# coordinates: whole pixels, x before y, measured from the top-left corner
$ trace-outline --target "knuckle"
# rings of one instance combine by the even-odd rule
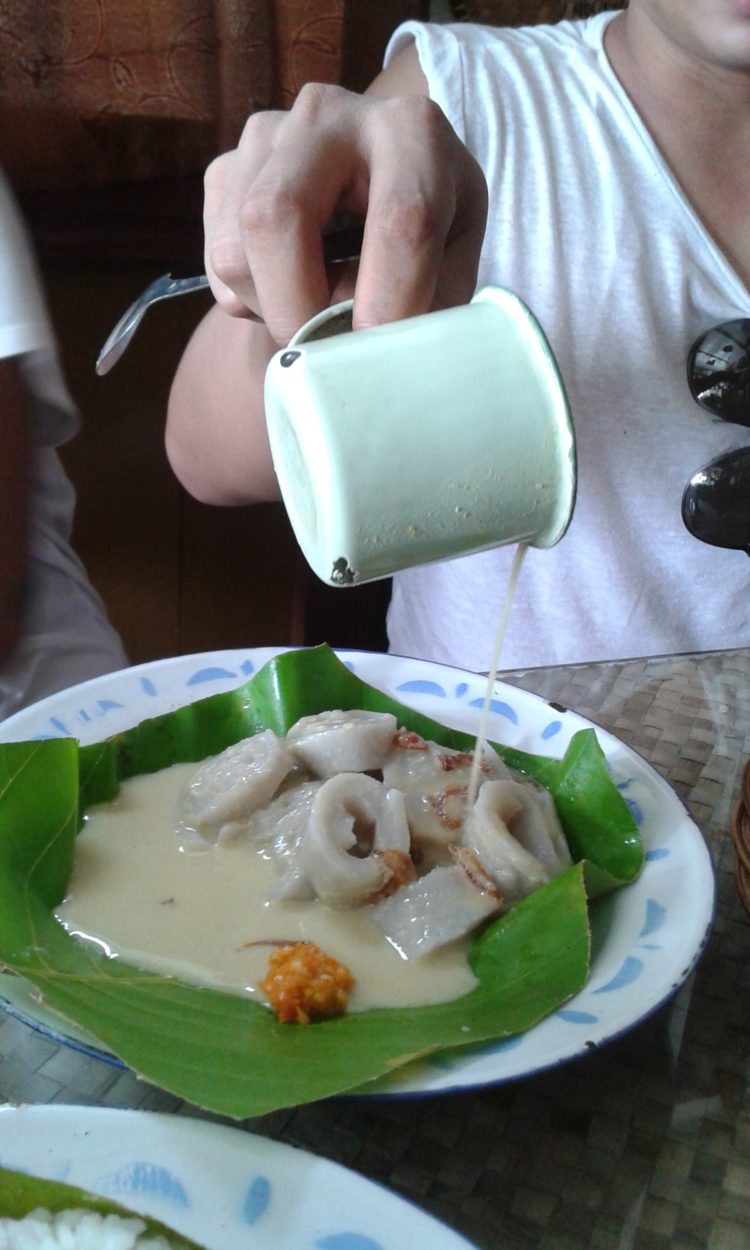
[[[294,102],[291,112],[295,119],[299,119],[302,124],[316,124],[322,113],[339,108],[344,100],[351,98],[351,94],[337,85],[317,82],[308,82],[302,86]]]
[[[219,238],[210,243],[207,249],[207,267],[226,288],[232,289],[247,276],[247,263],[239,240]]]
[[[378,118],[391,129],[396,129],[400,134],[409,133],[420,145],[424,142],[444,142],[452,136],[457,139],[454,132],[441,108],[431,98],[424,96],[399,96],[380,99],[377,103]]]
[[[415,250],[430,244],[446,232],[445,204],[438,204],[418,191],[411,194],[395,194],[390,196],[387,201],[379,206],[374,216],[368,217],[368,229],[371,225],[380,233],[397,237]]]
[[[303,206],[294,193],[282,186],[258,186],[249,192],[240,209],[240,231],[251,247],[255,242],[262,243],[282,231],[286,232],[302,216]]]
[[[228,169],[231,153],[224,153],[214,158],[207,166],[204,175],[204,186],[207,190],[224,181]]]
[[[216,302],[223,312],[232,317],[241,318],[247,316],[247,308],[240,298],[231,291],[225,287],[220,287],[214,292]]]
[[[274,110],[258,110],[248,116],[244,124],[238,144],[238,151],[254,150],[259,144],[265,144],[270,136],[283,124],[286,113]]]

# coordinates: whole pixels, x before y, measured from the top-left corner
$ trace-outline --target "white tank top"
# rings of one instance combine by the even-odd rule
[[[750,565],[747,554],[709,547],[689,535],[681,520],[681,495],[690,476],[714,456],[750,441],[748,430],[717,421],[692,400],[686,378],[686,357],[695,337],[717,322],[750,314],[750,294],[688,202],[613,73],[602,45],[609,12],[585,21],[519,29],[407,24],[394,35],[385,60],[414,38],[432,96],[482,166],[490,188],[490,213],[478,281],[510,287],[530,306],[548,336],[569,396],[576,433],[579,475],[576,508],[567,534],[555,548],[527,553],[508,624],[501,666],[510,668],[724,648],[750,644]],[[488,667],[513,550],[507,548],[397,574],[388,619],[390,650],[483,671]]]

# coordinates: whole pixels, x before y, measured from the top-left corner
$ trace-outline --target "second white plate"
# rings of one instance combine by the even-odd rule
[[[84,1188],[138,1213],[155,1218],[210,1250],[281,1250],[413,1250],[413,1246],[428,1246],[433,1250],[472,1250],[465,1239],[396,1194],[343,1167],[287,1145],[229,1127],[184,1116],[85,1107],[4,1107],[0,1107],[0,1165]]]

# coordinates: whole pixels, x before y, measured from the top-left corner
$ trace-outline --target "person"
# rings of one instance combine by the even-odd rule
[[[727,648],[750,644],[747,553],[709,547],[688,533],[681,519],[682,492],[692,473],[743,439],[744,430],[713,418],[690,397],[685,363],[692,343],[713,324],[748,315],[750,293],[750,0],[632,0],[626,9],[553,25],[519,28],[407,23],[390,40],[383,72],[363,97],[320,85],[305,88],[289,113],[251,116],[236,150],[220,157],[207,171],[205,205],[206,264],[216,302],[185,351],[172,385],[166,431],[168,456],[184,486],[206,502],[241,504],[274,496],[276,485],[264,432],[261,382],[267,358],[319,307],[353,292],[355,329],[467,300],[477,284],[498,284],[516,292],[540,321],[560,367],[577,433],[577,501],[567,534],[553,548],[527,551],[509,618],[500,667],[515,668]],[[506,548],[397,573],[388,614],[389,650],[480,671],[488,670],[513,549]],[[365,217],[364,239],[357,273],[323,270],[320,233],[342,213]]]
[[[123,667],[127,662],[122,644],[70,543],[75,500],[73,487],[62,466],[56,447],[75,435],[80,421],[64,382],[31,241],[8,180],[0,168],[0,424],[4,448],[0,463],[0,719],[43,697],[82,680]]]

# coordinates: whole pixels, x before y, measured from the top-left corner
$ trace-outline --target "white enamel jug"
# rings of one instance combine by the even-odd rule
[[[537,320],[519,298],[500,287],[480,289],[470,304],[352,333],[351,302],[335,305],[306,323],[269,364],[265,386],[266,414],[271,450],[282,496],[300,547],[313,571],[328,585],[347,586],[382,578],[404,568],[518,542],[547,548],[561,539],[571,518],[576,490],[575,440],[568,403],[555,359]]]

